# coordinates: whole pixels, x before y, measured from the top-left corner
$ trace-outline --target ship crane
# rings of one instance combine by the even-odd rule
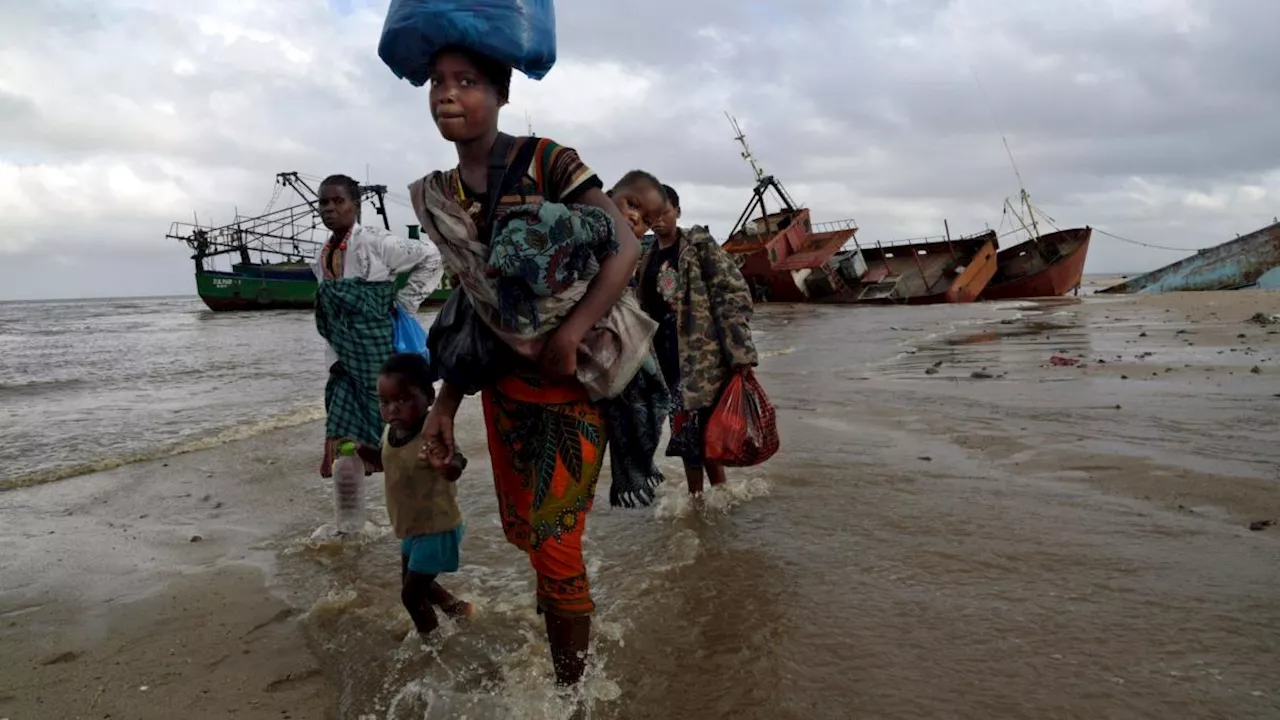
[[[219,226],[177,222],[172,224],[166,238],[183,241],[193,252],[192,257],[198,273],[207,270],[206,261],[223,255],[235,255],[242,264],[249,264],[256,255],[260,263],[269,257],[281,262],[298,262],[313,256],[326,239],[320,220],[317,191],[298,172],[283,172],[276,175],[276,193],[263,214],[249,217],[237,216],[233,222]],[[360,189],[360,206],[370,203],[386,229],[390,229],[385,205],[386,185],[362,185]],[[292,189],[301,202],[285,207],[274,208],[283,188]]]

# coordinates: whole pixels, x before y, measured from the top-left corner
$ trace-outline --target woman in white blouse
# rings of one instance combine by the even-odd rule
[[[396,294],[396,304],[411,314],[415,314],[422,303],[439,285],[443,275],[441,256],[433,243],[424,240],[398,237],[383,229],[359,224],[361,190],[358,181],[344,175],[334,175],[322,180],[319,189],[318,207],[323,224],[331,233],[329,240],[322,246],[311,264],[319,282],[343,278],[356,278],[371,282],[393,281],[402,273],[408,273],[407,285]],[[330,477],[335,443],[327,438],[321,473],[323,477]],[[326,351],[326,368],[332,369],[339,359],[331,346]],[[379,458],[363,455],[368,470],[375,471],[380,465]]]

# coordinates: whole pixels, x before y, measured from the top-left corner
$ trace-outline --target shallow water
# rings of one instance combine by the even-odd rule
[[[309,312],[211,313],[197,298],[163,298],[0,303],[0,437],[0,489],[54,480],[177,451],[208,447],[323,416],[323,346]]]
[[[764,467],[730,472],[731,485],[697,506],[683,493],[678,465],[664,462],[669,479],[652,508],[611,510],[604,487],[587,524],[586,551],[597,601],[593,666],[580,698],[557,696],[526,559],[501,536],[477,404],[468,400],[459,417],[459,439],[472,462],[459,487],[468,526],[461,571],[441,581],[479,608],[470,625],[447,624],[425,649],[414,637],[398,597],[398,545],[387,531],[378,482],[368,496],[371,522],[366,538],[341,542],[310,537],[329,515],[329,488],[317,478],[300,476],[289,497],[228,499],[227,532],[252,521],[233,512],[262,512],[283,520],[285,532],[253,551],[278,555],[277,584],[306,611],[301,621],[321,666],[339,688],[342,718],[920,718],[1278,717],[1280,693],[1280,550],[1273,535],[1249,532],[1213,508],[1165,509],[1126,487],[1100,493],[1102,479],[1130,475],[1148,482],[1251,483],[1276,493],[1280,427],[1272,379],[1247,373],[1248,364],[1276,360],[1274,348],[1246,358],[1179,344],[1135,345],[1139,323],[1156,337],[1162,318],[1105,321],[1071,302],[901,308],[764,307],[758,312],[759,376],[778,407],[784,450]],[[318,396],[317,360],[295,360],[270,387],[254,386],[262,397]],[[245,319],[257,340],[312,333],[307,315]],[[1164,363],[1127,382],[1097,363],[1120,355],[1127,364]],[[1206,382],[1182,365],[1237,363],[1247,371]],[[1084,357],[1087,367],[1050,367],[1050,356]],[[151,414],[114,432],[145,437]],[[0,509],[6,519],[25,516],[15,494]],[[141,518],[131,523],[131,538],[158,531]],[[249,458],[227,466],[254,478]]]
[[[0,437],[0,488],[38,484],[176,452],[210,447],[323,417],[324,343],[315,330],[313,316],[308,312],[213,313],[194,297],[27,302],[0,302]],[[892,325],[901,310],[877,314],[864,331],[873,333],[874,341],[849,348],[848,361],[858,364],[894,355],[896,346],[914,336],[910,329]],[[922,323],[935,331],[975,310],[940,312]],[[779,323],[815,320],[807,310],[781,309],[776,312]],[[434,317],[430,310],[419,317],[425,325]],[[794,348],[778,347],[776,353],[793,352]]]
[[[320,656],[333,676],[343,678],[345,717],[605,718],[1276,717],[1280,573],[1274,541],[1225,524],[1207,511],[1198,516],[1163,514],[1138,501],[1100,494],[1069,469],[1078,449],[1269,478],[1280,452],[1257,442],[1280,428],[1254,388],[1134,387],[1072,368],[1056,374],[1042,367],[1059,351],[1094,356],[1128,352],[1129,326],[1091,326],[1075,304],[868,312],[860,309],[765,308],[758,319],[763,382],[779,406],[785,450],[765,467],[731,472],[731,485],[695,507],[684,493],[675,463],[652,509],[617,512],[601,501],[589,518],[586,552],[598,601],[594,667],[581,698],[569,703],[554,694],[541,620],[534,614],[532,573],[498,528],[475,405],[465,406],[460,424],[465,449],[476,461],[462,482],[462,500],[469,524],[463,569],[446,583],[481,609],[469,627],[447,629],[423,651],[398,605],[396,545],[386,536],[345,548],[299,541],[286,550],[286,571],[298,587],[325,583],[329,592],[305,620]],[[995,377],[985,382],[969,376],[984,367]],[[1118,400],[1130,409],[1120,419],[1110,407]],[[923,372],[942,360],[938,375]]]
[[[669,603],[678,599],[684,570],[721,550],[720,542],[741,532],[735,512],[766,500],[780,476],[774,468],[736,471],[730,488],[712,492],[696,507],[683,490],[682,470],[676,462],[663,461],[668,481],[651,508],[631,511],[609,509],[604,488],[587,524],[586,553],[599,610],[595,625],[595,663],[581,696],[566,702],[546,680],[551,672],[541,618],[534,612],[533,576],[522,556],[506,543],[497,520],[478,405],[469,400],[458,421],[459,439],[472,462],[459,487],[468,526],[462,571],[443,580],[452,591],[477,603],[478,615],[465,629],[446,624],[445,635],[422,650],[399,603],[397,545],[386,535],[384,512],[375,509],[369,537],[358,543],[298,538],[284,550],[284,571],[296,586],[326,585],[326,593],[304,620],[331,675],[343,677],[345,717],[489,717],[561,718],[585,706],[593,717],[632,717],[628,697],[645,688],[637,671],[649,661],[633,657],[634,648],[650,648],[644,637],[654,609],[679,625],[684,611]],[[910,324],[895,324],[893,312],[868,313],[848,330],[868,333],[868,341],[847,347],[833,371],[857,374],[908,349],[913,339],[927,339],[975,317],[972,309],[967,313],[942,311],[931,317],[904,313]],[[757,335],[764,366],[802,366],[805,351],[793,342],[815,325],[815,314],[805,309],[778,307],[762,311]],[[744,613],[756,605],[740,595],[736,606]],[[846,313],[817,310],[838,319]],[[731,566],[754,572],[750,563]],[[719,603],[713,591],[703,599]]]

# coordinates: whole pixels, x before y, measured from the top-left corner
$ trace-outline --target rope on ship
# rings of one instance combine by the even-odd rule
[[[1183,248],[1158,245],[1134,240],[1105,231],[1095,227],[1094,231],[1098,233],[1120,241],[1144,247],[1162,250],[1180,252],[1200,252],[1205,248]]]
[[[966,60],[972,75],[982,94],[1010,161],[1020,186],[1024,186],[1021,174],[1017,166],[1008,142],[1001,127],[993,105],[971,62]],[[1137,241],[1102,230],[1095,227],[1094,231],[1102,235],[1127,243],[1148,248],[1168,251],[1193,253],[1200,252],[1204,248],[1180,248]],[[997,235],[1001,238],[1020,232],[1026,232],[1034,237],[1034,233],[1029,232],[1021,218],[1016,212],[1009,212],[1013,209],[1006,198],[1000,227],[997,233],[1004,227],[1005,222],[1011,213],[1024,227],[1013,229],[1006,233]],[[1041,216],[1056,230],[1060,230],[1052,218],[1040,211]],[[1031,209],[1025,188],[1022,192],[1022,199]]]

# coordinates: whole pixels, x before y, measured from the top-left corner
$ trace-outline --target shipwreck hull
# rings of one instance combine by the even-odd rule
[[[845,245],[855,237],[857,230],[856,222],[849,220],[820,224],[811,223],[808,209],[803,208],[769,215],[746,225],[742,231],[734,233],[722,247],[729,255],[735,258],[756,302],[809,302],[815,298],[815,289],[806,280],[815,274],[820,276],[833,271],[829,264]]]
[[[767,252],[762,249],[755,252],[745,253],[741,252],[734,254],[741,261],[740,270],[757,302],[778,302],[785,303],[806,302],[810,299],[799,287],[791,273],[774,271]]]
[[[1226,243],[1200,251],[1192,256],[1097,292],[1116,294],[1227,290],[1254,286],[1271,271],[1280,266],[1280,223],[1276,223]]]
[[[1057,231],[997,252],[997,272],[981,295],[979,300],[1002,300],[1062,296],[1080,286],[1092,233],[1091,227]]]
[[[996,273],[997,237],[992,230],[975,236],[948,241],[903,244],[861,249],[866,268],[859,279],[847,278],[847,288],[840,292],[820,299],[823,303],[880,305],[889,304],[919,305],[974,302]]]

